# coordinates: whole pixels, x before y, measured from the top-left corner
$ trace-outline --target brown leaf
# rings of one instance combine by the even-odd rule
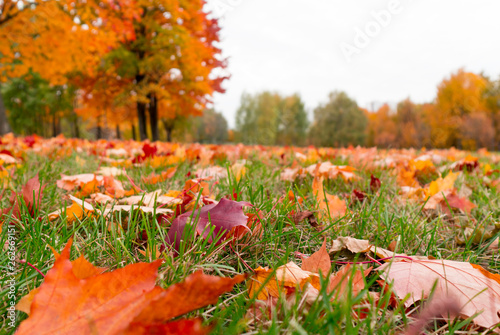
[[[311,211],[303,211],[301,212],[293,213],[290,218],[291,218],[294,223],[297,224],[304,220],[305,219],[307,219],[310,225],[317,230],[321,232],[323,230],[323,226],[318,224],[318,222],[315,216],[315,213]]]
[[[333,241],[333,245],[330,249],[329,253],[334,253],[343,250],[347,250],[353,253],[359,253],[366,252],[370,250],[371,245],[368,240],[363,240],[357,239],[350,237],[339,237]]]

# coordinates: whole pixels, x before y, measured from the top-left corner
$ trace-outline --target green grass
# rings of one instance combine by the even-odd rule
[[[254,206],[249,212],[261,211],[262,237],[232,248],[225,244],[217,246],[198,238],[185,242],[178,257],[165,253],[158,284],[165,287],[180,281],[199,268],[210,274],[228,276],[249,271],[247,267],[267,266],[274,269],[290,261],[302,264],[295,255],[296,251],[308,255],[318,250],[326,235],[328,246],[338,236],[349,236],[368,240],[373,244],[386,249],[392,241],[397,241],[397,252],[413,255],[424,255],[479,264],[496,273],[500,272],[499,253],[486,248],[500,234],[494,226],[500,215],[499,197],[495,190],[485,187],[481,175],[475,172],[465,174],[459,183],[472,189],[471,199],[478,207],[472,211],[473,220],[457,213],[454,217],[430,216],[422,212],[422,204],[402,203],[393,170],[357,171],[360,179],[347,184],[340,178],[325,182],[325,191],[343,198],[355,188],[369,194],[365,202],[348,204],[348,212],[345,217],[322,222],[325,231],[319,232],[305,221],[295,225],[288,215],[296,206],[280,199],[291,189],[296,196],[306,197],[301,209],[315,210],[317,205],[312,195],[312,178],[297,179],[294,183],[281,181],[279,175],[283,166],[278,155],[265,159],[255,155],[247,160],[246,175],[238,182],[232,176],[219,182],[213,189],[217,199],[235,192],[242,193],[238,200],[250,201]],[[73,259],[82,254],[94,265],[117,269],[133,263],[151,261],[139,252],[147,244],[153,251],[156,245],[162,245],[169,228],[160,224],[152,215],[135,214],[128,218],[118,215],[115,220],[129,222],[126,230],[110,229],[104,217],[87,218],[68,227],[65,217],[49,223],[47,214],[64,206],[65,191],[56,187],[56,181],[62,174],[92,173],[98,169],[99,162],[93,157],[80,154],[56,160],[29,153],[24,164],[15,171],[11,186],[13,190],[19,190],[26,181],[38,173],[42,183],[47,184],[41,203],[37,205],[35,218],[30,217],[25,207],[19,222],[7,214],[0,237],[1,247],[7,240],[8,226],[15,226],[16,260],[26,260],[46,274],[55,262],[51,247],[60,252],[70,237],[74,237]],[[193,312],[187,316],[202,316],[208,324],[214,324],[214,333],[233,334],[248,333],[289,334],[395,334],[404,330],[411,321],[410,310],[406,310],[400,301],[398,307],[376,306],[368,291],[380,292],[377,273],[373,272],[367,279],[367,288],[357,295],[344,300],[331,302],[325,289],[319,294],[323,297],[310,305],[305,304],[300,293],[291,301],[280,300],[270,320],[254,323],[243,318],[254,302],[249,299],[246,284],[237,285],[233,291],[221,297],[219,304]],[[128,175],[142,188],[150,192],[160,187],[164,190],[181,190],[187,178],[186,173],[195,171],[194,163],[185,162],[179,165],[176,176],[158,185],[144,185],[140,178],[162,170],[146,166],[127,168]],[[17,262],[15,274],[17,300],[42,283],[43,277],[28,265]],[[479,332],[470,321],[456,320],[450,323],[435,320],[428,328],[428,333]],[[1,333],[14,333],[7,325],[8,289],[3,281],[0,296]],[[369,185],[371,172],[382,180],[382,188],[378,194],[371,194]],[[361,303],[368,306],[366,319],[357,319],[352,312]],[[8,262],[7,254],[3,251],[0,255],[1,274],[6,274]],[[466,225],[478,231],[476,239],[463,237]],[[8,206],[8,192],[0,201],[0,209]],[[23,312],[17,312],[17,325],[27,317]],[[493,233],[484,240],[479,237],[487,228]],[[381,303],[389,300],[390,294],[382,294]],[[216,164],[228,166],[228,162],[218,160]],[[456,240],[460,237],[466,241],[460,246]],[[332,162],[341,164],[347,161],[335,160]],[[341,267],[334,264],[333,272]],[[353,260],[344,257],[336,260]]]

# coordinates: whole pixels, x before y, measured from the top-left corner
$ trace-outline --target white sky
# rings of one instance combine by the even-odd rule
[[[229,72],[232,76],[230,80],[225,82],[226,93],[215,95],[215,109],[223,112],[232,128],[235,123],[235,114],[243,92],[254,93],[266,90],[272,90],[287,94],[298,92],[305,102],[311,119],[313,109],[320,103],[326,101],[328,93],[335,90],[344,90],[363,107],[370,107],[372,102],[386,102],[395,103],[407,97],[417,102],[431,101],[435,96],[437,84],[446,76],[462,67],[469,71],[482,72],[496,79],[500,76],[500,0],[279,0],[208,0],[208,6],[217,17],[221,17],[221,45],[224,55],[229,58]],[[392,5],[397,7],[388,24],[377,33],[375,25],[367,46],[360,48],[349,63],[341,50],[342,45],[350,44],[355,48],[356,29],[366,31],[366,25],[376,22],[371,12],[386,10]]]

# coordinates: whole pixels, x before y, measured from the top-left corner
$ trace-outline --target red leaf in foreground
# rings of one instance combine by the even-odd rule
[[[185,227],[192,221],[199,217],[196,227],[196,233],[206,238],[211,242],[219,235],[221,240],[225,239],[227,235],[234,227],[246,225],[248,220],[243,211],[243,206],[253,206],[247,202],[237,202],[222,198],[218,204],[213,204],[205,206],[198,210],[187,212],[177,217],[173,222],[165,241],[169,244],[174,244],[175,249],[179,251],[180,242],[184,237]],[[214,229],[213,234],[209,237],[212,226]]]
[[[370,181],[370,188],[373,193],[377,192],[380,188],[381,187],[381,183],[380,179],[377,178],[372,175],[371,174]]]

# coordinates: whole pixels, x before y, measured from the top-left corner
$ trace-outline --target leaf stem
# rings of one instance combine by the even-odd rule
[[[44,278],[45,278],[45,275],[36,267],[27,261],[25,260],[19,260],[19,263],[26,264],[35,270]]]

